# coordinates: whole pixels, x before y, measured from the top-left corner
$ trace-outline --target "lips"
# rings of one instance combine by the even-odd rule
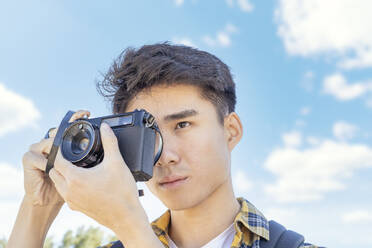
[[[175,176],[169,176],[165,177],[159,181],[159,184],[162,185],[172,183],[179,181],[181,181],[187,178],[187,176],[177,176],[173,175]]]

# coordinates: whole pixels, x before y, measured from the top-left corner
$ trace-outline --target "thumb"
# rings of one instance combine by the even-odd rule
[[[119,149],[118,144],[117,138],[113,131],[109,125],[105,123],[102,123],[100,129],[101,139],[104,152],[105,156],[105,159],[116,159],[119,155],[121,158],[121,154]]]

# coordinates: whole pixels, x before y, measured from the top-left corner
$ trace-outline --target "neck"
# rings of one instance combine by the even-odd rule
[[[231,180],[231,178],[218,187],[215,191],[204,200],[195,206],[187,209],[175,211],[171,209],[171,221],[169,229],[169,235],[179,248],[187,247],[201,247],[217,236],[230,226],[233,222],[240,209],[240,206],[234,195]]]

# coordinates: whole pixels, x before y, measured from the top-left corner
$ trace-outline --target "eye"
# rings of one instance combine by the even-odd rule
[[[190,125],[191,125],[191,123],[186,121],[181,122],[177,123],[176,128],[177,129],[184,128]]]

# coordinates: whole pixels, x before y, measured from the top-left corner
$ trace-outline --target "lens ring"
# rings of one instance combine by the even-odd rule
[[[73,123],[65,130],[61,146],[61,152],[65,158],[73,163],[77,163],[85,159],[90,154],[93,147],[96,141],[96,131],[94,127],[90,122],[83,120],[78,120]]]
[[[163,138],[161,133],[157,125],[156,124],[152,127],[159,136],[159,141],[158,148],[157,152],[154,157],[154,165],[156,165],[158,161],[159,160],[163,150]],[[157,135],[156,136],[157,138]]]

